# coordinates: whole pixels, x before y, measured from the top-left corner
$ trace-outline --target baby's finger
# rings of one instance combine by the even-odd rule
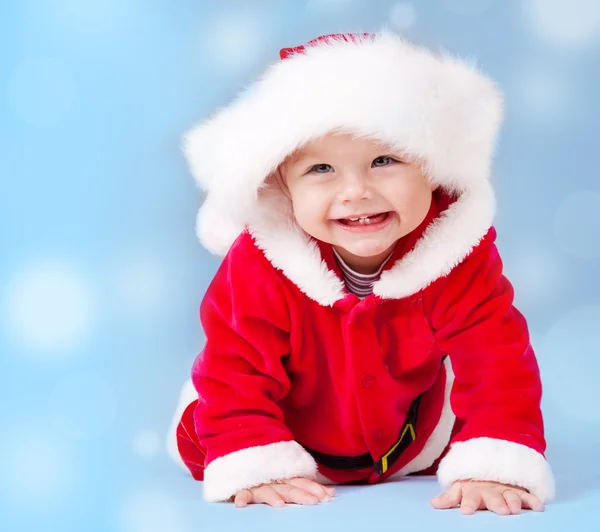
[[[252,502],[253,496],[251,490],[245,489],[236,494],[234,502],[237,507],[245,507]]]
[[[473,491],[467,494],[463,493],[462,499],[460,505],[461,512],[466,515],[470,515],[473,514],[480,508],[482,501],[480,493],[477,491]]]
[[[460,482],[456,482],[445,492],[441,495],[431,500],[432,506],[437,509],[446,509],[455,508],[459,503],[461,499],[461,486]]]
[[[269,505],[273,507],[282,507],[285,505],[285,501],[277,491],[270,485],[266,485],[251,489],[253,497],[252,502],[257,503],[261,503]]]
[[[544,512],[545,508],[544,504],[535,496],[530,493],[523,491],[518,491],[520,497],[523,502],[523,508],[529,508],[534,511],[539,512]]]
[[[295,486],[308,492],[314,495],[320,501],[326,502],[330,502],[333,496],[335,496],[335,490],[333,489],[329,490],[324,486],[320,484],[309,479],[301,478],[296,478],[285,481],[288,484]]]
[[[519,494],[516,490],[508,489],[503,492],[503,497],[512,515],[513,514],[520,514],[522,506],[522,502],[521,498]]]
[[[504,498],[501,493],[497,490],[493,489],[483,490],[482,497],[483,501],[485,505],[489,510],[494,512],[500,515],[507,515],[511,513],[511,512]]]
[[[310,492],[288,483],[283,483],[279,484],[274,484],[273,488],[285,502],[302,505],[315,505],[319,503],[319,499]]]

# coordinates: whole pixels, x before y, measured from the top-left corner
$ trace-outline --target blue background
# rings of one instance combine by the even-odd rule
[[[596,0],[438,0],[399,2],[364,0],[273,1],[125,0],[11,0],[0,3],[0,347],[1,359],[0,526],[2,530],[183,532],[213,528],[254,530],[399,529],[410,526],[474,529],[552,530],[566,527],[598,531],[597,507],[600,502],[600,356],[597,333],[600,328],[600,230],[597,158],[599,149],[600,3]],[[507,274],[516,287],[517,305],[528,318],[544,378],[548,455],[557,476],[558,499],[542,514],[501,517],[482,512],[473,517],[430,509],[428,500],[439,492],[434,479],[415,479],[381,486],[341,488],[336,502],[315,508],[235,510],[231,505],[207,505],[201,501],[201,487],[170,462],[164,450],[164,437],[182,384],[203,341],[196,310],[218,262],[200,247],[194,234],[194,219],[200,200],[180,152],[180,134],[219,105],[224,104],[278,56],[279,47],[298,45],[323,33],[376,30],[394,28],[417,42],[475,58],[483,70],[498,80],[507,97],[507,114],[494,168],[499,202],[497,225]]]

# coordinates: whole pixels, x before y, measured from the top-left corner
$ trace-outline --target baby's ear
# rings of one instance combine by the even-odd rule
[[[419,170],[424,177],[431,191],[431,192],[435,192],[440,186],[432,176],[427,164],[424,160],[417,159],[413,160],[411,164],[415,165]]]
[[[278,187],[281,191],[287,198],[291,200],[291,194],[288,187],[285,179],[282,173],[281,166],[280,164],[272,173],[267,176],[264,183],[265,187]]]

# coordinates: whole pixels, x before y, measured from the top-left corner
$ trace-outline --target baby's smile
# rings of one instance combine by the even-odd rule
[[[354,232],[376,232],[385,228],[391,221],[394,213],[389,211],[385,212],[362,214],[345,218],[333,219],[334,223],[338,226],[347,231]]]

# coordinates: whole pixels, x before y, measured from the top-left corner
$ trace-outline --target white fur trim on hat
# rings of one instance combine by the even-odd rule
[[[442,488],[447,489],[454,481],[470,479],[474,480],[493,481],[522,487],[537,497],[544,503],[554,498],[555,489],[553,475],[549,464],[541,454],[526,446],[508,441],[483,437],[455,443],[441,462],[438,471],[438,478]]]
[[[313,458],[301,445],[294,441],[289,441],[248,448],[228,454],[212,461],[204,471],[204,498],[209,502],[227,501],[241,490],[273,482],[298,477],[316,479],[317,465]]]
[[[184,148],[193,176],[208,195],[198,217],[197,232],[204,245],[217,255],[224,255],[247,225],[256,234],[279,234],[280,238],[264,239],[259,245],[267,255],[287,264],[294,264],[297,271],[314,266],[316,252],[308,237],[294,224],[292,215],[264,231],[266,223],[257,218],[261,201],[259,193],[266,179],[286,157],[307,142],[333,131],[348,132],[364,137],[375,138],[420,160],[433,183],[456,195],[459,199],[427,233],[411,254],[384,275],[374,290],[380,297],[403,297],[417,291],[448,272],[470,252],[491,226],[494,213],[494,199],[490,183],[491,163],[503,111],[502,96],[493,82],[465,62],[446,54],[437,54],[409,43],[395,34],[384,32],[374,36],[365,36],[351,40],[333,39],[319,43],[274,64],[235,101],[187,133],[184,140]],[[302,274],[302,291],[323,304],[333,304],[340,292],[326,272],[315,282],[310,281],[325,267],[320,265]],[[305,240],[305,247],[298,246],[294,256],[282,256],[289,251],[282,239]],[[283,273],[298,285],[297,274],[283,267]]]

